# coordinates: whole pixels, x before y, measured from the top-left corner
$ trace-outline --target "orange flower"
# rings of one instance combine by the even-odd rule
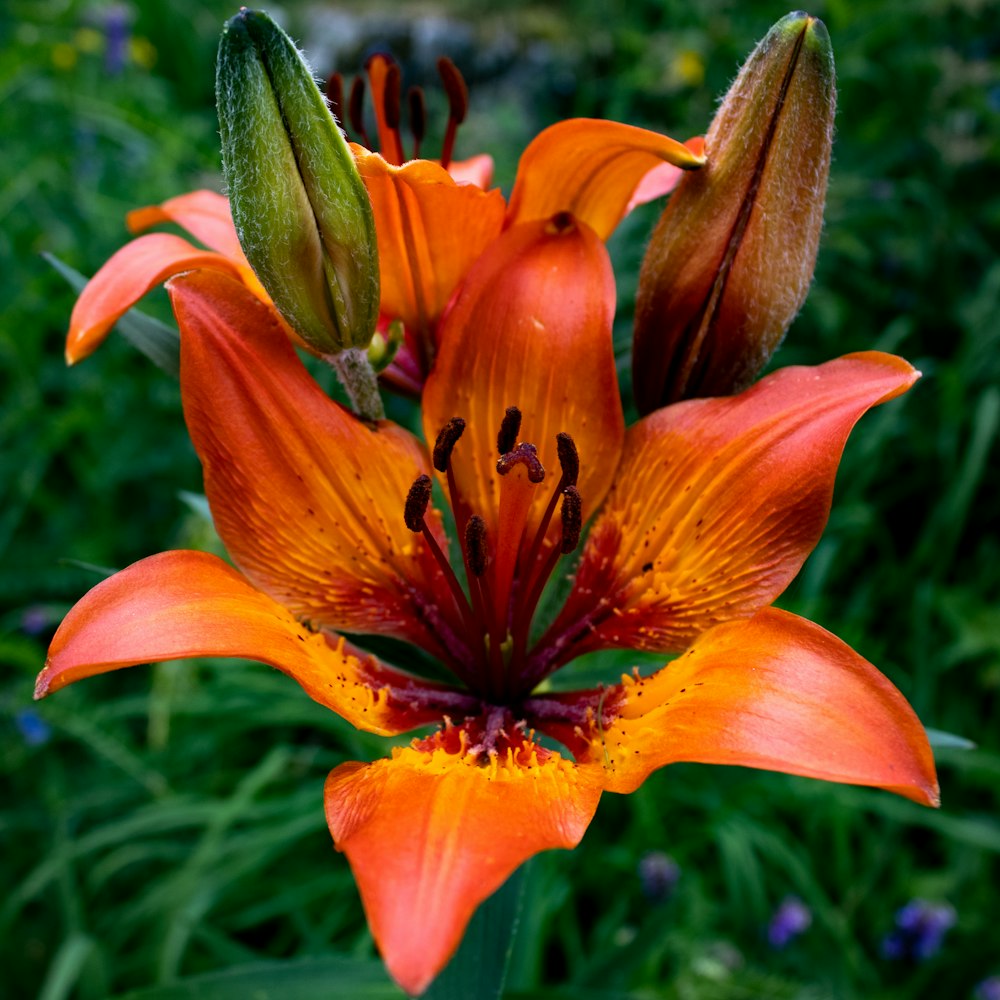
[[[79,602],[59,628],[36,690],[40,697],[83,677],[139,663],[193,656],[247,657],[271,664],[297,680],[309,695],[363,730],[390,735],[437,722],[436,730],[374,763],[342,763],[326,780],[326,813],[334,840],[354,871],[372,931],[392,975],[409,993],[420,993],[447,962],[475,908],[533,853],[578,844],[604,791],[631,792],[655,769],[677,760],[736,764],[888,789],[925,804],[937,803],[935,768],[923,728],[902,696],[876,668],[820,627],[772,606],[817,542],[828,515],[836,467],[849,430],[868,408],[902,394],[918,376],[904,360],[874,352],[775,373],[738,396],[685,402],[656,411],[625,431],[610,335],[616,295],[603,236],[632,193],[594,214],[587,185],[577,182],[572,213],[530,174],[518,181],[506,230],[484,246],[436,330],[437,356],[423,393],[424,432],[432,450],[391,422],[365,423],[322,394],[276,327],[275,314],[236,276],[207,268],[175,278],[168,285],[181,331],[183,401],[217,528],[238,570],[205,553],[177,551],[152,556],[105,580]],[[682,655],[649,676],[629,675],[610,687],[566,693],[549,690],[547,677],[580,654],[616,646]],[[343,636],[375,633],[407,641],[442,662],[453,682],[433,682],[378,661]],[[565,605],[555,616],[539,613],[545,588],[594,517]],[[432,476],[454,518],[452,553],[433,493]]]
[[[505,228],[520,222],[546,218],[567,210],[607,238],[627,211],[674,188],[684,170],[701,166],[700,139],[685,145],[669,137],[616,122],[582,119],[564,121],[541,132],[523,153],[509,206],[498,189],[484,190],[492,176],[492,161],[487,155],[452,163],[449,154],[440,162],[416,158],[404,163],[399,128],[399,70],[386,56],[375,56],[367,65],[382,153],[355,143],[351,147],[372,202],[378,246],[383,326],[396,319],[404,324],[406,341],[384,377],[398,389],[419,394],[438,347],[438,326],[445,307],[472,265]],[[100,269],[84,290],[73,312],[66,350],[67,361],[74,364],[94,351],[120,316],[149,291],[174,274],[203,267],[237,277],[263,302],[272,304],[242,252],[225,197],[200,190],[129,214],[128,227],[136,233],[162,222],[175,222],[211,250],[204,251],[178,236],[159,233],[142,236],[122,248]],[[450,134],[464,116],[464,85],[453,66],[442,71],[452,108]],[[354,108],[355,131],[362,131],[360,111]]]

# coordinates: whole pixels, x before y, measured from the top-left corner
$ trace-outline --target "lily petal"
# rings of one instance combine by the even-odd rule
[[[684,176],[685,171],[671,163],[661,162],[646,173],[634,190],[624,214],[628,215],[636,207],[654,200],[671,192]],[[685,145],[696,155],[700,157],[704,155],[704,137],[698,136],[685,141]]]
[[[425,437],[431,442],[452,416],[466,419],[466,431],[453,452],[454,478],[469,510],[485,518],[488,532],[496,531],[498,484],[496,434],[507,406],[518,406],[524,415],[519,439],[533,443],[554,487],[560,477],[555,436],[562,431],[574,437],[581,464],[579,485],[586,518],[601,502],[619,458],[624,430],[611,338],[615,291],[607,250],[589,227],[566,216],[514,226],[493,243],[473,267],[440,327],[440,354],[425,387],[423,401]],[[551,489],[547,483],[537,496],[529,527],[536,526]]]
[[[373,205],[379,249],[382,314],[390,319],[400,319],[409,330],[429,342],[439,318],[456,287],[487,245],[500,234],[506,204],[498,188],[487,192],[472,184],[457,184],[441,166],[428,160],[415,160],[398,167],[357,145],[352,148]]]
[[[485,191],[492,183],[494,171],[494,158],[488,154],[478,154],[465,160],[450,162],[447,168],[449,174],[458,184],[472,184]]]
[[[604,761],[609,791],[632,792],[654,769],[679,761],[748,766],[850,784],[880,787],[926,805],[938,805],[939,797],[933,757],[924,729],[901,693],[871,664],[822,627],[787,612],[768,607],[748,621],[724,624],[703,635],[687,653],[646,679],[624,678],[621,686],[608,692],[603,728],[591,723],[587,748],[574,747],[581,760]]]
[[[66,346],[67,364],[74,364],[94,352],[120,317],[147,293],[173,275],[205,267],[241,278],[240,267],[226,256],[215,252],[198,249],[179,236],[162,232],[141,236],[122,247],[103,265],[83,289],[73,308]]]
[[[326,816],[337,848],[346,853],[357,882],[372,933],[392,976],[410,995],[420,994],[451,957],[476,907],[493,893],[523,861],[546,848],[572,848],[580,841],[596,809],[601,792],[601,768],[580,768],[559,756],[526,743],[520,753],[496,756],[482,767],[474,754],[451,753],[432,738],[418,747],[394,750],[392,759],[369,764],[347,763],[332,771],[326,783]]]
[[[698,169],[705,159],[683,143],[655,132],[612,121],[580,118],[557,123],[543,130],[527,147],[521,157],[508,209],[507,225],[548,217],[560,212],[569,212],[589,225],[601,239],[607,239],[627,212],[635,190],[649,171],[664,161],[682,169]]]
[[[174,280],[168,287],[182,335],[181,382],[185,414],[191,437],[204,466],[206,491],[218,531],[234,561],[256,586],[300,617],[343,632],[389,634],[414,641],[440,657],[447,658],[429,624],[436,610],[421,603],[448,592],[424,543],[406,529],[403,516],[404,501],[414,480],[428,470],[424,448],[410,433],[386,421],[371,427],[325,396],[298,359],[273,314],[244,287],[220,275],[201,270]]]
[[[904,392],[919,376],[902,358],[870,352],[847,356],[813,368],[782,368],[738,396],[688,401],[663,408],[630,428],[613,490],[588,539],[571,597],[543,645],[560,648],[559,663],[587,649],[621,646],[666,652],[684,650],[699,634],[724,621],[750,617],[782,593],[818,541],[828,517],[835,474],[849,431],[865,411]]]
[[[83,678],[136,664],[192,657],[238,657],[271,664],[296,680],[314,700],[329,708],[362,730],[394,736],[440,717],[441,705],[430,707],[434,698],[448,700],[444,689],[380,664],[375,658],[355,651],[341,639],[336,644],[300,624],[286,609],[252,587],[241,575],[212,554],[193,551],[168,551],[140,561],[98,584],[69,612],[52,641],[46,664],[36,683],[36,699]],[[424,705],[415,708],[414,692],[419,692]]]
[[[211,249],[248,266],[240,244],[232,217],[228,198],[213,191],[202,189],[177,196],[157,205],[143,207],[129,212],[126,219],[129,230],[134,233],[140,233],[158,224],[171,222],[186,230],[196,239]]]

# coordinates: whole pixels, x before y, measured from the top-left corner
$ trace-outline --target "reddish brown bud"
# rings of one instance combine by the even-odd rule
[[[642,267],[636,309],[633,360],[635,398],[642,414],[682,398],[733,393],[746,387],[769,360],[805,298],[814,270],[829,169],[835,102],[834,64],[829,36],[821,20],[796,11],[777,23],[749,57],[714,118],[705,140],[706,166],[684,175],[656,227]]]

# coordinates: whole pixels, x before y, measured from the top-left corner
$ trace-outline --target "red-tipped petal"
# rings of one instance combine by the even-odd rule
[[[449,174],[458,184],[472,184],[485,191],[492,183],[494,171],[494,161],[491,155],[485,154],[479,154],[464,160],[450,162],[447,168]]]
[[[218,253],[198,249],[179,236],[162,233],[141,236],[122,247],[104,264],[84,288],[73,309],[66,346],[66,360],[71,365],[93,353],[119,318],[147,293],[173,275],[194,269],[207,268],[240,277],[240,268],[229,258]]]
[[[738,396],[690,401],[661,409],[629,429],[615,485],[589,537],[572,594],[549,639],[562,635],[561,662],[585,649],[615,646],[665,651],[682,650],[702,632],[724,621],[749,617],[783,592],[817,542],[827,521],[836,470],[850,429],[867,409],[903,393],[919,376],[908,363],[891,355],[871,353],[851,355],[814,368],[797,367],[781,369]]]
[[[254,584],[299,616],[350,633],[385,633],[412,640],[441,655],[441,631],[427,628],[436,616],[435,597],[447,593],[431,555],[403,523],[404,500],[413,481],[427,470],[426,452],[412,434],[386,421],[371,427],[328,398],[308,375],[271,312],[237,282],[203,270],[172,281],[169,289],[182,336],[181,385],[187,423],[205,471],[205,484],[216,527],[232,558]]]
[[[607,691],[604,727],[590,726],[588,747],[573,747],[581,759],[605,763],[608,791],[633,791],[654,769],[680,761],[747,766],[844,783],[879,787],[927,805],[938,805],[938,787],[932,753],[924,729],[901,693],[871,664],[836,637],[812,622],[770,607],[748,621],[721,625],[702,636],[688,652],[647,679],[624,678],[621,687]]]
[[[545,849],[574,847],[582,837],[596,809],[601,792],[601,768],[580,768],[558,756],[525,744],[519,754],[499,755],[482,767],[474,756],[439,748],[394,750],[393,758],[369,764],[347,763],[332,771],[326,783],[326,815],[337,848],[346,853],[357,882],[371,929],[392,977],[410,994],[420,994],[453,954],[476,907],[493,893],[524,860]]]
[[[570,119],[546,128],[531,142],[522,155],[508,210],[508,225],[548,217],[560,212],[569,212],[586,223],[604,240],[609,236],[628,210],[634,192],[648,172],[663,161],[684,169],[698,169],[705,160],[684,144],[661,134],[616,122],[592,119]]]
[[[196,239],[211,249],[247,266],[232,218],[229,202],[226,197],[210,190],[198,190],[169,199],[159,205],[148,206],[131,211],[126,218],[128,227],[132,233],[140,233],[158,224],[171,222],[186,230]]]
[[[296,680],[314,700],[338,713],[358,728],[390,736],[440,718],[441,709],[428,707],[438,687],[386,666],[340,642],[333,646],[324,635],[309,631],[284,608],[252,587],[242,576],[215,556],[195,551],[171,551],[144,559],[98,584],[73,607],[54,636],[45,667],[37,681],[35,695],[38,699],[82,678],[141,663],[193,657],[239,657],[271,664]],[[419,692],[424,705],[417,708],[413,692]]]
[[[458,488],[470,511],[485,517],[489,534],[495,538],[500,476],[495,472],[497,431],[507,406],[519,406],[523,416],[519,439],[537,445],[539,458],[549,477],[538,495],[528,529],[531,533],[559,476],[556,437],[562,431],[574,437],[580,461],[579,489],[586,517],[599,505],[620,455],[623,426],[611,338],[615,291],[607,250],[588,227],[565,216],[518,225],[506,231],[477,261],[440,326],[440,353],[423,395],[425,435],[432,441],[452,416],[466,419],[466,432],[454,450],[452,463]]]

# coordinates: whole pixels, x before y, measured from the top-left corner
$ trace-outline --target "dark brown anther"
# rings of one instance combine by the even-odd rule
[[[413,159],[418,159],[421,144],[425,134],[426,126],[426,109],[423,90],[419,87],[414,86],[409,88],[407,95],[410,128],[414,139]]]
[[[334,72],[329,75],[326,86],[326,102],[331,112],[336,119],[339,125],[343,125],[343,80],[342,75],[338,72]]]
[[[481,577],[486,570],[487,562],[486,527],[484,519],[480,516],[474,514],[468,520],[465,533],[465,548],[469,569],[474,576]]]
[[[582,502],[578,490],[573,486],[569,486],[563,491],[561,509],[562,535],[561,548],[562,554],[567,554],[573,551],[578,545],[582,529]]]
[[[534,445],[530,443],[521,443],[511,450],[507,451],[498,461],[496,467],[498,473],[505,476],[518,464],[524,465],[527,470],[529,482],[536,484],[540,483],[544,480],[545,470],[537,456],[537,451]]]
[[[432,484],[429,475],[423,474],[414,481],[407,495],[404,508],[404,523],[409,530],[415,533],[419,533],[423,530],[426,511],[430,501]]]
[[[508,406],[506,410],[497,437],[497,447],[498,453],[501,457],[514,449],[520,429],[522,417],[520,410],[515,406]]]
[[[388,66],[386,74],[383,106],[386,125],[393,131],[398,130],[401,118],[401,71],[399,65],[394,62]]]
[[[360,138],[364,146],[368,148],[371,146],[364,123],[364,101],[365,85],[363,77],[355,77],[352,83],[348,105],[348,116],[352,129]]]
[[[440,57],[437,62],[437,67],[449,104],[450,118],[458,125],[464,122],[468,109],[468,88],[461,73],[452,60],[447,57]]]
[[[452,158],[457,127],[464,121],[468,110],[468,91],[464,80],[454,63],[445,56],[438,60],[438,69],[449,103],[449,117],[443,142],[440,163],[447,170]]]
[[[563,431],[557,434],[557,453],[562,473],[561,481],[564,487],[570,486],[575,487],[578,480],[580,466],[578,453],[574,442],[571,436]]]
[[[440,472],[446,472],[455,445],[462,435],[466,425],[465,420],[459,417],[454,417],[442,428],[436,439],[432,455],[433,467]]]

